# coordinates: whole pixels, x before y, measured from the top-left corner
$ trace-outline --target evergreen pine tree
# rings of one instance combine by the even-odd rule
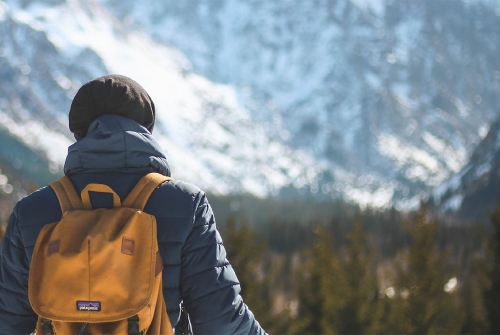
[[[451,276],[447,272],[445,266],[445,253],[439,253],[437,246],[436,235],[438,224],[436,220],[429,219],[426,205],[421,203],[421,207],[416,216],[406,221],[406,227],[410,238],[408,250],[402,257],[403,262],[396,265],[396,295],[391,303],[390,325],[386,332],[390,332],[410,334],[457,333],[461,328],[461,321],[449,317],[448,312],[452,306],[452,297],[443,288]]]
[[[290,333],[297,334],[334,334],[338,333],[337,325],[342,322],[340,312],[345,305],[348,292],[348,287],[345,276],[342,271],[340,260],[333,248],[332,233],[318,226],[314,227],[315,237],[312,248],[304,252],[302,262],[298,268],[297,298],[298,304],[298,308],[296,318],[293,323]]]
[[[500,334],[500,203],[495,212],[490,215],[490,221],[493,227],[493,233],[489,241],[488,250],[488,262],[489,266],[486,272],[487,278],[486,288],[484,291],[484,301],[486,309],[487,319],[489,323],[489,334]]]
[[[381,332],[380,321],[384,313],[383,306],[378,298],[379,289],[375,263],[375,256],[373,252],[369,247],[367,241],[367,237],[362,228],[360,220],[356,220],[354,224],[351,232],[346,233],[346,238],[349,242],[346,248],[346,257],[342,259],[343,272],[345,273],[347,286],[347,300],[345,305],[340,312],[341,316],[341,320],[337,327],[339,334],[372,334]]]
[[[463,254],[464,260],[461,265],[461,271],[464,278],[463,282],[459,289],[458,305],[463,316],[463,325],[460,334],[486,334],[490,333],[489,326],[484,298],[484,289],[490,287],[489,269],[491,269],[491,262],[488,256],[487,247],[489,243],[488,238],[485,234],[483,224],[476,224],[474,228],[476,233],[474,236],[468,235],[466,240],[461,239],[456,243],[462,245],[472,241],[482,248],[469,254]]]
[[[277,297],[278,291],[276,282],[279,270],[280,270],[269,256],[266,243],[261,240],[256,232],[250,228],[246,218],[243,216],[239,222],[233,217],[228,219],[225,234],[225,245],[228,259],[235,270],[240,282],[242,298],[256,316],[263,327],[268,332],[282,331],[287,325],[286,315],[272,315],[272,309]],[[275,322],[279,320],[283,322]]]
[[[460,333],[463,334],[495,334],[488,330],[488,325],[487,314],[484,302],[482,287],[480,283],[484,278],[479,279],[474,277],[469,279],[468,285],[463,285],[460,290],[460,298],[459,305],[462,316],[460,319],[464,321]],[[483,277],[484,273],[480,273],[480,277]]]

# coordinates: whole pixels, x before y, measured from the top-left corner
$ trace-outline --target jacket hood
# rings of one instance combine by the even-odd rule
[[[90,125],[86,136],[69,147],[64,169],[64,173],[69,176],[78,173],[143,173],[156,172],[170,177],[170,169],[166,158],[157,142],[151,134],[144,126],[129,118],[109,114],[98,117]]]

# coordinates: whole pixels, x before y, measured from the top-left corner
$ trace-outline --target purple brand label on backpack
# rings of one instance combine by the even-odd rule
[[[101,311],[101,303],[97,301],[77,301],[77,310],[80,311]]]

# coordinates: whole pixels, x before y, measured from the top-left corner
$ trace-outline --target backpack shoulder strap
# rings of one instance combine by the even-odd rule
[[[61,206],[62,214],[70,210],[78,210],[83,209],[83,204],[74,186],[69,177],[63,175],[63,177],[49,184],[49,186],[54,190]]]
[[[143,210],[150,196],[157,187],[166,181],[174,179],[169,177],[164,176],[158,173],[149,173],[140,179],[139,181],[126,198],[122,203],[122,207],[128,207]]]

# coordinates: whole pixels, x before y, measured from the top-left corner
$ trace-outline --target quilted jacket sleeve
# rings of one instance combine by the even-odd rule
[[[0,335],[29,334],[34,331],[36,323],[37,317],[30,306],[28,298],[28,282],[29,266],[18,224],[18,218],[17,214],[19,203],[15,208],[10,218],[7,228],[0,250]]]
[[[181,286],[184,303],[190,316],[194,334],[266,334],[240,296],[240,286],[234,270],[226,259],[226,253],[220,236],[217,230],[213,212],[204,194],[200,191],[195,200],[195,210],[192,229],[183,247],[182,254]]]

